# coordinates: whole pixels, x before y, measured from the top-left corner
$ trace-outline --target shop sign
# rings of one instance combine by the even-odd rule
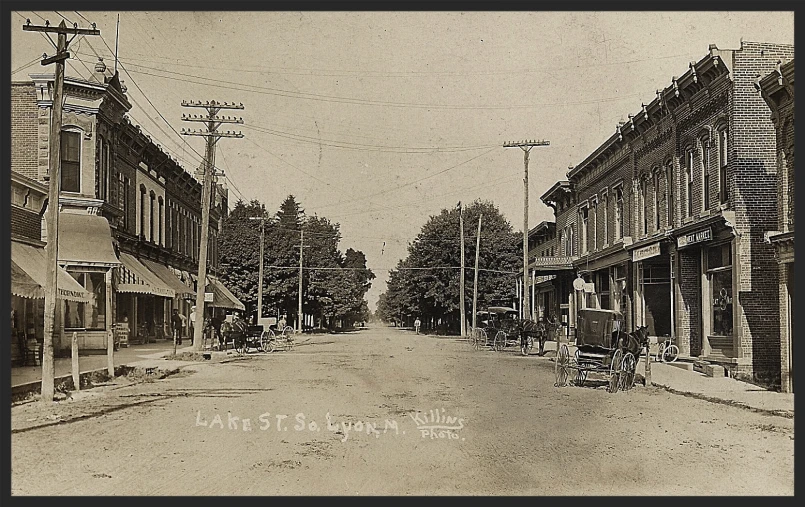
[[[688,234],[684,236],[680,236],[677,240],[677,244],[678,248],[682,248],[694,244],[708,241],[712,239],[712,228],[708,228],[699,231]]]
[[[583,288],[585,293],[594,293],[595,291],[595,287],[594,283],[585,283]]]
[[[637,262],[641,261],[645,259],[660,255],[661,251],[660,243],[658,241],[657,243],[633,250],[632,255],[632,261]]]
[[[208,302],[212,303],[213,301],[214,303],[214,293],[210,293],[206,292],[205,291],[204,298],[205,303]]]

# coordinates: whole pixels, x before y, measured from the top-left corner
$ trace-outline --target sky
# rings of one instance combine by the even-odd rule
[[[12,81],[30,80],[28,74],[45,72],[39,63],[42,53],[54,54],[52,44],[41,34],[21,31],[24,22],[57,24],[64,18],[84,28],[94,21],[102,36],[77,37],[71,44],[67,76],[87,77],[100,56],[112,67],[119,14],[118,71],[133,105],[129,116],[191,173],[200,165],[203,139],[178,135],[181,128],[198,126],[181,121],[181,114],[199,111],[181,107],[182,100],[242,102],[244,125],[228,127],[243,132],[244,139],[221,139],[216,152],[216,166],[224,171],[231,201],[259,199],[272,213],[292,193],[308,215],[323,216],[341,225],[341,251],[361,249],[376,277],[366,299],[373,310],[389,275],[429,217],[460,202],[491,200],[517,231],[523,229],[523,152],[518,148],[503,148],[504,141],[547,140],[551,145],[532,149],[529,164],[529,229],[554,216],[538,197],[601,144],[630,113],[635,114],[663,88],[707,54],[709,43],[721,49],[739,49],[741,40],[794,43],[794,14],[790,12],[177,12],[14,11],[12,15]]]

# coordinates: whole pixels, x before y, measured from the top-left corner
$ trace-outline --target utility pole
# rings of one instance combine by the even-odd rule
[[[480,213],[478,221],[478,229],[476,241],[475,271],[474,276],[474,289],[472,311],[473,312],[472,319],[472,325],[473,329],[477,329],[477,307],[478,285],[479,254],[480,244],[480,240],[482,217]]]
[[[305,245],[304,244],[304,231],[300,228],[300,245],[297,246],[300,250],[299,261],[298,299],[297,333],[302,333],[302,298],[303,266],[303,249],[310,247]]]
[[[94,22],[91,29],[80,29],[76,23],[69,29],[63,19],[58,27],[51,27],[48,20],[44,26],[31,25],[29,18],[22,27],[23,31],[33,31],[45,33],[51,42],[50,33],[58,33],[55,55],[48,57],[44,53],[41,65],[56,64],[52,99],[52,108],[49,141],[49,157],[47,221],[47,235],[46,254],[48,259],[46,276],[44,322],[44,337],[42,351],[42,373],[41,400],[46,403],[52,403],[55,392],[54,377],[53,339],[57,302],[58,247],[59,197],[61,178],[61,139],[64,75],[65,60],[71,57],[67,50],[70,43],[79,35],[101,35]],[[73,35],[68,42],[67,38],[68,34]]]
[[[503,147],[507,148],[512,147],[518,147],[522,149],[524,153],[524,214],[523,237],[523,288],[522,293],[523,297],[522,308],[523,306],[522,317],[525,320],[530,320],[530,304],[528,291],[526,289],[526,283],[528,275],[528,236],[529,232],[528,221],[528,212],[529,208],[528,199],[528,166],[530,150],[535,146],[547,146],[551,143],[545,140],[540,141],[528,140],[530,141],[510,142],[504,143]]]
[[[460,333],[461,337],[466,337],[466,321],[465,288],[465,249],[464,240],[463,217],[463,205],[459,201],[460,241],[461,248],[460,253]]]
[[[249,217],[250,220],[260,220],[261,224],[259,255],[260,255],[259,262],[259,283],[258,298],[257,325],[262,317],[263,276],[264,254],[264,227],[266,216],[261,217]]]
[[[201,351],[203,344],[203,324],[206,313],[204,305],[207,275],[207,258],[209,227],[209,217],[211,205],[212,187],[214,176],[214,164],[215,146],[218,140],[223,137],[242,138],[243,134],[239,132],[217,132],[218,127],[222,124],[227,123],[243,124],[242,118],[224,117],[217,117],[218,112],[222,109],[244,109],[244,104],[220,103],[213,100],[208,102],[194,101],[183,101],[181,105],[185,107],[198,107],[203,108],[207,111],[207,115],[182,115],[182,121],[193,121],[205,123],[207,131],[182,128],[181,134],[185,135],[206,137],[206,149],[203,167],[202,190],[202,217],[196,302],[196,313],[201,319],[194,327],[194,333],[193,346],[195,351]]]

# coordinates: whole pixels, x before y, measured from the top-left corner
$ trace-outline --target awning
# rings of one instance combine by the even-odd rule
[[[176,295],[174,289],[170,287],[132,255],[122,252],[119,257],[123,264],[120,269],[118,282],[116,288],[117,292],[126,292],[146,294],[151,294],[157,296],[172,298]]]
[[[112,245],[111,230],[106,218],[97,215],[68,213],[59,213],[59,239],[58,258],[60,263],[73,265],[116,266],[120,264]]]
[[[13,241],[11,241],[11,293],[23,298],[44,299],[47,276],[47,257],[45,249]],[[80,302],[91,302],[91,295],[69,274],[62,267],[58,267],[57,282],[58,297],[61,299]]]
[[[214,295],[214,299],[212,305],[214,307],[234,309],[236,310],[245,311],[245,305],[225,287],[223,283],[215,277],[211,276],[207,276],[208,280],[207,290],[212,289],[211,291]]]
[[[159,278],[175,291],[175,294],[180,297],[187,295],[193,295],[194,293],[190,288],[181,282],[177,276],[173,273],[171,269],[166,266],[143,258],[142,263]]]

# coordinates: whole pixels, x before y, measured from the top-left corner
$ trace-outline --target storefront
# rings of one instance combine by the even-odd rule
[[[44,248],[11,240],[11,310],[12,314],[11,333],[11,360],[15,363],[34,364],[39,357],[44,337],[44,304],[47,270],[47,256]],[[57,310],[68,301],[72,304],[91,304],[90,294],[71,276],[63,268],[58,268],[57,277],[57,289],[58,293]],[[57,311],[57,317],[63,312]]]
[[[600,252],[594,256],[589,256],[575,263],[579,276],[586,282],[581,289],[575,291],[576,295],[574,299],[579,308],[596,308],[620,311],[624,316],[625,325],[628,330],[633,329],[632,298],[630,294],[628,281],[630,277],[630,254],[621,243]]]
[[[170,339],[170,318],[171,302],[176,295],[174,289],[168,286],[165,282],[131,254],[121,252],[120,257],[122,265],[118,272],[116,288],[118,295],[118,306],[116,314],[117,322],[124,327],[127,323],[130,330],[129,342],[140,343],[146,343],[160,339]]]
[[[683,355],[687,348],[691,356],[699,356],[718,363],[737,363],[739,346],[736,342],[735,324],[737,319],[734,297],[736,284],[736,275],[733,264],[735,243],[731,231],[722,224],[716,222],[678,235],[676,240],[678,253],[676,284],[680,300],[677,306],[687,311],[677,312],[678,344]]]
[[[674,255],[671,243],[667,240],[655,240],[647,244],[639,245],[631,251],[635,281],[635,306],[634,311],[635,327],[643,325],[647,327],[648,336],[660,342],[674,337],[673,314],[673,273],[672,266]]]
[[[114,268],[120,265],[112,244],[111,230],[105,217],[93,214],[61,212],[59,218],[59,244],[58,253],[59,263],[89,295],[89,301],[64,300],[61,333],[58,342],[54,336],[54,348],[56,352],[69,353],[73,333],[77,333],[79,350],[106,352],[108,333],[112,328],[113,304],[112,276]]]
[[[179,277],[174,274],[173,270],[169,267],[154,261],[143,259],[142,262],[148,269],[168,287],[174,290],[175,296],[166,302],[165,308],[166,310],[163,315],[163,320],[164,336],[168,339],[172,339],[172,328],[171,317],[174,309],[181,310],[182,302],[195,297],[195,292],[186,285],[181,282]]]

